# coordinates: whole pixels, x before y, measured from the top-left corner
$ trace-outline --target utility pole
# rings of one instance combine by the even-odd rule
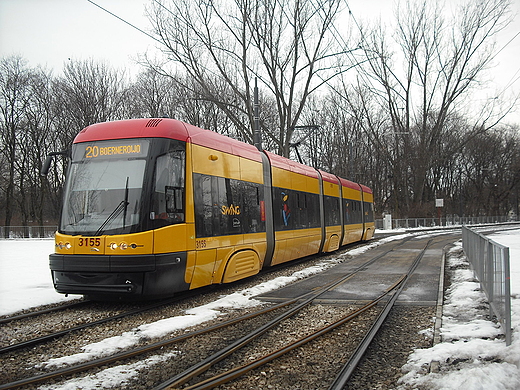
[[[257,82],[257,78],[255,78],[254,97],[254,132],[253,137],[254,145],[259,151],[263,151],[262,144],[262,136],[260,127],[259,112],[259,98]]]

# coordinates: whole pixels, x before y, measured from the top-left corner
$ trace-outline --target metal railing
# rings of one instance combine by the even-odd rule
[[[7,227],[3,226],[0,226],[0,239],[4,239],[7,238],[11,239],[24,238],[53,238],[55,233],[57,229],[57,226],[11,226]]]
[[[511,345],[511,301],[510,278],[509,248],[499,244],[490,239],[464,226],[462,228],[463,248],[481,286],[487,297],[490,307],[491,313],[495,315],[499,321],[505,333],[506,339],[506,345]]]
[[[463,225],[471,225],[491,223],[498,223],[507,222],[512,219],[508,216],[486,216],[470,217],[448,216],[449,217],[435,218],[418,218],[396,219],[392,219],[392,229],[398,229],[403,228],[407,229],[427,227]],[[377,229],[383,229],[384,224],[382,219],[376,219],[375,224]]]

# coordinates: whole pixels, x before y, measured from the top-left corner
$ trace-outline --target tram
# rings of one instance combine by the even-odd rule
[[[55,236],[55,253],[50,254],[50,267],[55,290],[60,293],[93,296],[128,296],[161,297],[212,284],[228,283],[257,274],[261,269],[318,253],[335,251],[343,245],[372,238],[374,231],[373,194],[368,187],[304,165],[208,130],[204,130],[174,119],[159,118],[126,120],[94,124],[80,131],[73,142],[67,175],[60,224]],[[50,158],[41,172],[48,170]]]

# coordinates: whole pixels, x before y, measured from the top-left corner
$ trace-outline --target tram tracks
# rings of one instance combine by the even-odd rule
[[[22,320],[35,317],[46,314],[51,314],[70,309],[75,309],[90,304],[91,302],[87,300],[83,300],[79,301],[74,301],[70,303],[61,304],[61,305],[33,311],[29,312],[0,318],[0,325],[6,324],[10,322]]]
[[[211,389],[238,378],[259,367],[325,334],[330,332],[356,318],[369,309],[373,308],[386,297],[390,296],[371,327],[348,361],[340,371],[330,389],[338,390],[342,389],[384,321],[395,303],[406,282],[419,263],[432,240],[430,240],[413,262],[407,274],[403,275],[382,294],[368,303],[328,325],[322,327],[308,335],[301,338],[261,357],[248,364],[232,368],[184,388],[184,389],[197,390]],[[187,383],[193,378],[200,375],[214,365],[251,342],[273,327],[315,301],[319,297],[352,276],[347,275],[321,289],[290,310],[268,323],[193,366],[181,373],[157,386],[153,390],[175,389]]]
[[[285,310],[285,312],[277,316],[274,320],[270,320],[252,333],[256,333],[252,338],[257,338],[270,329],[314,302],[320,295],[346,280],[360,270],[366,267],[406,241],[401,241],[391,249],[361,265],[352,274],[344,276],[311,294],[306,294],[290,301],[261,310],[250,315],[227,321],[221,324],[154,343],[135,349],[85,363],[61,369],[48,373],[16,381],[0,386],[0,389],[8,389],[48,381],[49,379],[67,377],[71,375],[89,370],[95,367],[104,366],[166,348],[188,338],[195,338],[203,334],[216,331],[225,327],[235,325],[248,319],[276,311]],[[178,385],[178,381],[185,383],[205,371],[219,361],[246,345],[252,341],[249,333],[219,351],[219,358],[214,358],[215,353],[201,362],[186,369],[180,374],[176,375],[165,384],[160,385],[156,388],[171,388]],[[269,357],[264,357],[255,360],[254,364],[264,364],[269,361],[312,340],[313,338],[328,332],[376,305],[382,299],[392,291],[388,291],[381,297],[357,314],[349,313],[347,317],[336,321],[335,325],[317,331],[317,336],[307,336],[302,339],[282,348],[286,352],[275,352]],[[400,286],[403,282],[403,276],[396,284]],[[251,365],[245,372],[255,368]]]
[[[141,306],[134,309],[128,310],[115,315],[111,315],[101,319],[84,323],[79,325],[67,328],[44,335],[8,345],[0,348],[0,354],[11,352],[51,341],[75,331],[81,330],[134,315],[165,306],[170,305],[197,295],[201,292],[188,291],[176,297],[159,301]],[[90,304],[95,305],[96,302],[87,301],[77,302],[77,303],[44,310],[36,312],[9,318],[5,323],[16,321],[31,317],[48,314],[53,314],[57,312],[69,309],[75,309]]]
[[[117,314],[104,317],[94,321],[90,321],[56,331],[50,331],[44,335],[27,339],[23,341],[2,346],[0,343],[0,355],[6,353],[15,351],[55,340],[70,333],[103,324],[120,319],[141,313],[164,306],[170,305],[183,300],[206,293],[211,290],[218,290],[222,285],[220,286],[212,286],[200,288],[194,291],[186,291],[179,295],[169,299],[165,299],[124,311]],[[82,300],[82,301],[70,303],[22,314],[0,318],[0,326],[18,321],[27,320],[32,320],[40,316],[51,315],[69,310],[74,310],[98,304],[96,301]],[[278,271],[283,266],[279,265],[261,272],[267,274]],[[292,262],[292,265],[304,264],[306,259],[299,259]],[[356,248],[361,244],[353,244],[348,248]],[[114,303],[117,311],[117,303]]]

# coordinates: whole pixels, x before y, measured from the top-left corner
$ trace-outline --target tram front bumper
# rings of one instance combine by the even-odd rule
[[[57,292],[67,294],[75,294],[94,295],[99,294],[124,295],[165,296],[190,288],[185,281],[186,261],[187,257],[186,252],[166,253],[168,254],[123,256],[105,255],[71,255],[51,254],[49,258],[54,285]]]

